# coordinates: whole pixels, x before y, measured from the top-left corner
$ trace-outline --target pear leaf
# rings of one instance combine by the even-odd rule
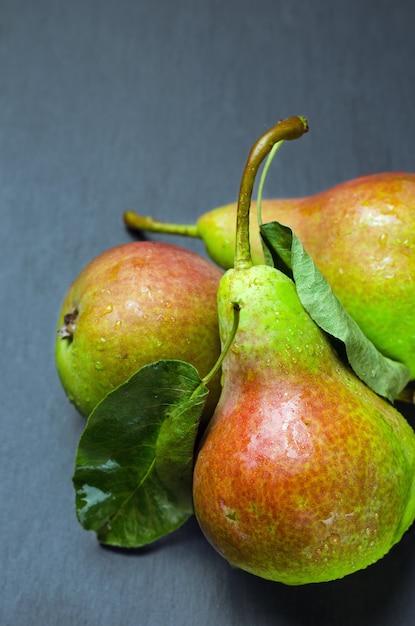
[[[162,360],[143,367],[124,383],[107,395],[90,414],[78,445],[73,480],[76,496],[76,511],[79,522],[87,530],[94,530],[100,543],[129,548],[146,545],[177,529],[193,514],[192,492],[193,454],[200,418],[208,392],[194,367],[186,362]]]
[[[275,222],[259,226],[264,244],[269,250],[274,266],[288,275],[294,280],[300,301],[310,316],[321,329],[344,344],[348,362],[357,376],[379,395],[393,401],[409,382],[410,376],[408,367],[381,354],[344,308],[327,281],[303,247],[300,241],[290,228]]]

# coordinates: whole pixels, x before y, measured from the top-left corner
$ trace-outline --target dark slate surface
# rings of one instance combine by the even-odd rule
[[[53,354],[57,313],[68,285],[86,263],[104,249],[133,238],[123,227],[122,212],[131,207],[170,221],[194,221],[200,213],[235,199],[243,166],[252,141],[277,119],[299,114],[309,117],[310,134],[281,151],[267,183],[267,195],[306,195],[360,174],[386,170],[414,170],[414,11],[411,2],[378,0],[338,2],[327,0],[266,0],[230,2],[223,0],[99,0],[2,0],[0,4],[0,255],[1,401],[0,480],[0,621],[1,625],[120,626],[252,626],[404,626],[415,623],[415,536],[413,528],[385,559],[363,572],[334,583],[296,588],[266,582],[230,568],[208,545],[193,520],[158,545],[140,552],[126,553],[100,547],[92,533],[85,532],[75,519],[72,477],[75,450],[84,423],[66,399],[56,375]],[[200,241],[169,239],[205,254]]]

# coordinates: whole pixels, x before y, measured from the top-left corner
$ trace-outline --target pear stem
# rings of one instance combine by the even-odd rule
[[[277,142],[296,139],[302,136],[308,129],[308,124],[306,119],[300,116],[296,116],[280,121],[273,127],[260,136],[251,149],[244,169],[239,190],[237,212],[235,258],[234,265],[235,269],[247,269],[253,265],[250,249],[249,232],[249,214],[253,190],[257,173],[263,161]]]
[[[132,211],[126,211],[123,216],[124,222],[126,226],[135,230],[142,231],[153,232],[184,236],[196,238],[200,238],[200,234],[197,225],[183,224],[176,224],[159,221],[149,216],[142,216]]]
[[[209,382],[215,375],[219,370],[228,351],[233,342],[238,328],[240,315],[240,306],[236,303],[232,303],[233,309],[233,323],[231,331],[221,352],[218,359],[213,367],[210,371],[202,380],[203,384],[208,384]]]

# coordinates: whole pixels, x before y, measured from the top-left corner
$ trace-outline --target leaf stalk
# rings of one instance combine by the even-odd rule
[[[231,331],[217,361],[213,367],[210,371],[202,380],[203,384],[207,385],[210,381],[220,369],[224,359],[233,342],[239,325],[240,313],[240,306],[236,303],[232,303],[233,311],[233,323]]]

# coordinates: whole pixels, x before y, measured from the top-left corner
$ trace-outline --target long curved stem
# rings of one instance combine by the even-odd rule
[[[304,117],[296,116],[280,121],[273,127],[260,136],[251,149],[246,163],[242,177],[239,191],[237,213],[235,260],[234,265],[235,269],[246,269],[253,265],[250,251],[249,232],[249,214],[253,189],[257,173],[261,164],[276,143],[280,141],[297,139],[309,130],[307,121]]]

